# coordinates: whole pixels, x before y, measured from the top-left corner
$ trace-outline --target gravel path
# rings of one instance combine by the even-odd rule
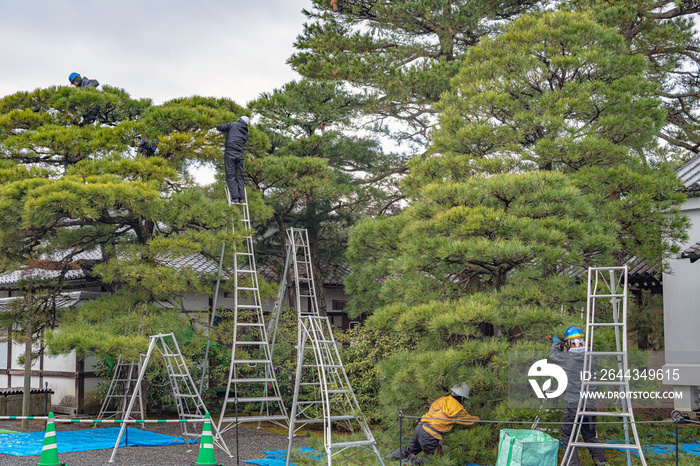
[[[108,463],[113,449],[108,449],[63,453],[58,454],[59,461],[70,466],[117,465],[130,466],[169,466],[192,465],[197,461],[199,445],[195,444],[189,453],[184,445],[149,447],[126,447],[118,449],[114,463]],[[215,448],[216,461],[223,465],[248,464],[241,461],[247,460],[265,458],[264,450],[272,450],[287,449],[287,434],[269,433],[262,429],[240,426],[238,448],[241,462],[236,461],[236,429],[231,429],[224,433],[223,437],[234,458],[229,458],[222,450]],[[0,466],[36,466],[39,461],[39,456],[18,457],[9,455],[0,454]],[[179,424],[147,424],[145,430],[175,436],[181,436]],[[22,432],[20,421],[2,421],[0,428]],[[88,424],[57,424],[57,430],[90,429]],[[32,421],[26,432],[44,431],[43,422]],[[294,437],[293,448],[306,446],[306,437]]]

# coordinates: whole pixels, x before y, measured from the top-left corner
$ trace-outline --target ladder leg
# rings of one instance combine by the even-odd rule
[[[128,419],[129,416],[137,396],[141,390],[141,386],[145,373],[145,369],[155,346],[155,340],[152,336],[151,339],[143,367],[139,374],[138,381],[131,398],[126,412],[123,419]],[[122,423],[116,442],[109,460],[110,463],[114,462],[114,457],[115,459],[117,449],[121,440],[123,434],[126,427],[126,423]]]
[[[297,365],[294,389],[294,393],[292,409],[289,422],[288,447],[286,459],[286,465],[289,466],[290,462],[293,438],[295,430],[295,424],[298,408],[299,395],[302,376],[302,372],[304,355],[304,351],[306,340],[306,335],[305,335],[301,325],[299,325],[298,332],[298,341],[300,342],[297,348]]]

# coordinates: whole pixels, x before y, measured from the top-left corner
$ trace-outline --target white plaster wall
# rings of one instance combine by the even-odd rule
[[[663,274],[664,331],[666,359],[665,370],[677,369],[681,377],[674,386],[684,393],[684,400],[676,400],[675,408],[687,411],[698,409],[697,400],[692,400],[695,396],[694,391],[700,387],[700,339],[697,334],[700,327],[700,301],[697,297],[697,293],[700,288],[700,261],[691,264],[689,260],[677,258],[669,261],[673,273]],[[687,243],[680,246],[684,249],[700,240],[700,197],[690,197],[683,208],[683,213],[688,216],[692,223],[688,231],[689,238]]]
[[[209,297],[201,294],[187,293],[183,300],[183,304],[186,310],[191,311],[201,311],[208,310],[209,306]],[[223,293],[220,294],[220,300],[223,296]],[[217,302],[217,308],[219,305]]]
[[[52,398],[52,404],[56,405],[75,406],[75,377],[49,377],[45,376],[43,379],[44,383],[49,383],[48,387],[54,391]],[[75,355],[72,351],[69,355],[48,356],[44,356],[43,371],[55,371],[76,372],[76,359]],[[44,386],[39,387],[39,377],[33,375],[32,380],[32,387],[44,388]],[[34,364],[33,369],[38,369],[38,364]],[[20,377],[14,375],[13,380]]]

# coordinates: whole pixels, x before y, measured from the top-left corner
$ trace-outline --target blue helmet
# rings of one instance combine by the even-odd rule
[[[69,81],[72,83],[75,79],[80,77],[79,73],[74,73],[76,72],[69,74]]]
[[[571,326],[566,329],[565,334],[565,340],[569,340],[579,338],[584,338],[585,336],[583,332],[580,327],[576,326]]]

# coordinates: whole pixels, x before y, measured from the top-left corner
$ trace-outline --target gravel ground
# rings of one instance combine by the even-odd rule
[[[168,466],[193,465],[198,459],[198,444],[194,444],[190,452],[186,451],[185,445],[146,447],[126,447],[118,449],[114,463],[108,463],[113,449],[94,450],[81,452],[58,453],[59,462],[72,466],[115,465],[134,466]],[[269,433],[262,429],[240,426],[238,436],[238,447],[240,462],[236,458],[236,428],[225,431],[223,437],[234,458],[230,458],[221,449],[215,448],[216,461],[223,465],[247,464],[241,462],[247,460],[265,458],[264,450],[273,450],[286,449],[288,440],[286,434]],[[0,466],[36,466],[39,461],[39,456],[18,457],[9,455],[0,454]],[[181,436],[179,424],[148,424],[144,427],[150,431],[175,436]],[[89,429],[90,424],[66,424],[56,423],[57,430]],[[20,421],[2,421],[0,428],[23,432]],[[26,432],[44,431],[44,422],[32,421]],[[293,448],[306,446],[306,439],[302,437],[294,437]]]

